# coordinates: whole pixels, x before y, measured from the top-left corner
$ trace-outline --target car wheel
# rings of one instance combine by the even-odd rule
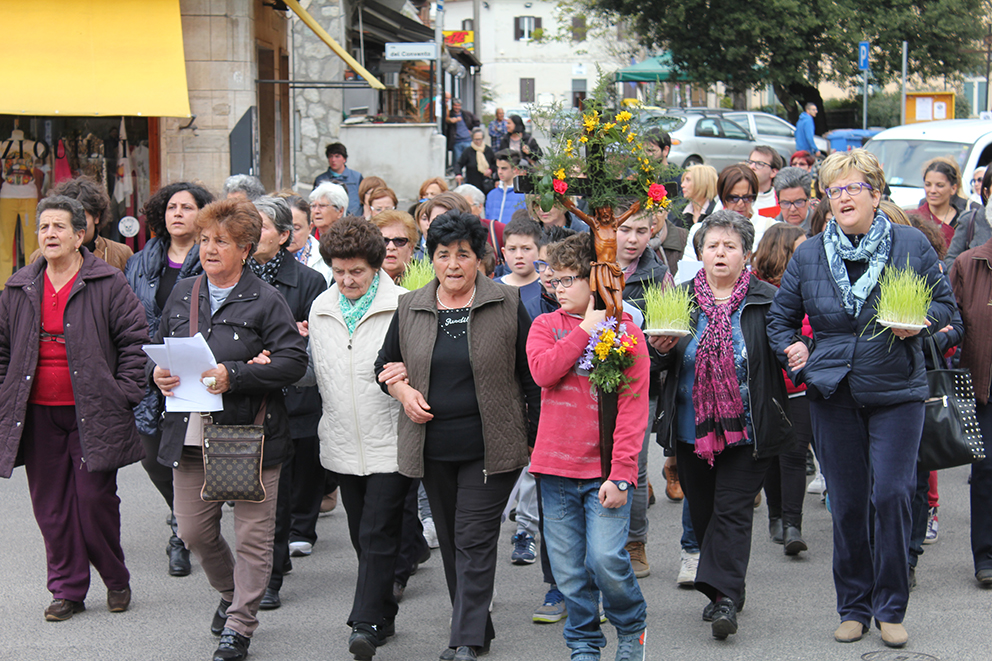
[[[703,159],[699,156],[693,155],[688,157],[687,157],[683,163],[682,167],[687,168],[693,165],[703,165]]]

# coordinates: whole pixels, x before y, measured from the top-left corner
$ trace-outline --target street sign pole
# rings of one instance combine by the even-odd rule
[[[867,130],[868,95],[868,80],[869,58],[869,42],[863,41],[859,43],[859,68],[864,72],[864,88],[863,111],[863,129]]]

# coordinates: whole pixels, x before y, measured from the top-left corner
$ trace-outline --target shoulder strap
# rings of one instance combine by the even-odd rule
[[[504,262],[502,252],[500,249],[495,231],[495,220],[489,220],[489,230],[490,236],[494,250],[494,254],[497,264],[501,264]]]
[[[975,230],[975,226],[977,214],[977,210],[973,210],[970,216],[969,221],[969,226],[967,231],[966,240],[965,250],[972,248],[971,243],[974,237]]]
[[[199,301],[199,295],[202,282],[205,277],[205,273],[196,278],[191,292],[190,315],[189,337],[195,336],[198,331]]]
[[[256,426],[264,426],[264,422],[267,406],[268,394],[266,394],[263,399],[262,403],[253,423]]]

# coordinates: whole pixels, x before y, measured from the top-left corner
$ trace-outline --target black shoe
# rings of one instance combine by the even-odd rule
[[[213,661],[243,661],[247,656],[250,643],[250,638],[244,636],[229,628],[225,627],[222,631],[220,642],[217,649],[214,654]]]
[[[394,619],[387,620],[384,620],[382,624],[376,628],[379,634],[380,646],[384,644],[388,638],[394,636],[396,632]]]
[[[178,577],[187,576],[191,573],[191,569],[190,552],[185,547],[182,541],[174,534],[169,541],[167,548],[167,554],[169,558],[169,564],[168,571],[169,575]]]
[[[213,617],[210,629],[212,634],[219,636],[221,635],[225,627],[227,619],[227,609],[231,606],[231,602],[221,599],[218,607],[213,616]]]
[[[798,527],[786,524],[784,527],[784,551],[785,555],[792,556],[798,555],[800,552],[808,550],[808,546],[802,537],[801,531]]]
[[[714,622],[715,614],[718,602],[709,602],[704,608],[702,614],[702,620],[706,622]],[[738,614],[743,611],[746,600],[746,593],[744,589],[742,589],[741,597],[737,604],[736,609]]]
[[[423,548],[425,549],[419,558],[418,557],[417,563],[418,565],[427,562],[431,557],[431,550],[429,546],[425,543]]]
[[[361,661],[370,661],[375,654],[377,648],[380,644],[380,634],[374,625],[363,623],[356,623],[349,638],[349,651],[354,655],[354,659]]]
[[[472,647],[468,646],[461,646],[456,649],[453,661],[476,661],[478,657],[476,650]]]
[[[783,524],[780,517],[771,517],[769,520],[769,532],[771,541],[777,544],[783,544]]]
[[[723,640],[732,634],[736,634],[738,629],[737,620],[737,609],[733,601],[730,598],[724,597],[715,602],[713,611],[712,632],[713,637],[719,640]]]
[[[281,607],[281,599],[278,591],[271,588],[266,588],[263,598],[260,603],[259,608],[261,610],[274,610]]]

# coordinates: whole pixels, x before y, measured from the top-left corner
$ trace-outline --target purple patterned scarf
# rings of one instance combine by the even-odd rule
[[[695,453],[713,466],[715,457],[728,445],[732,445],[748,439],[744,412],[734,360],[731,315],[744,301],[749,287],[750,273],[744,269],[735,284],[729,300],[718,305],[702,269],[694,278],[694,290],[697,304],[708,320],[707,327],[698,341],[696,354],[693,393],[696,430]]]

